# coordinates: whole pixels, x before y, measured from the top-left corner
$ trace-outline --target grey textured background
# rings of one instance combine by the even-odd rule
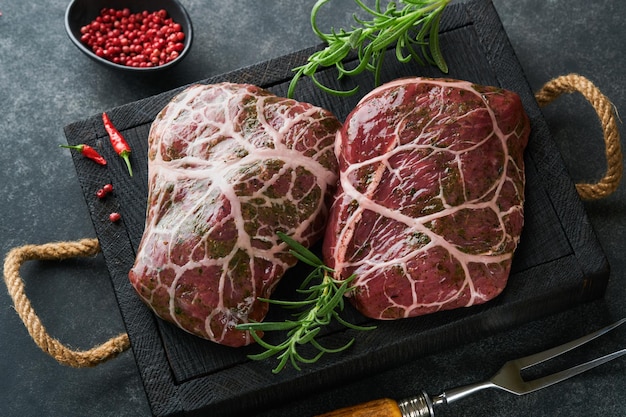
[[[67,1],[53,0],[10,1],[0,2],[0,205],[0,252],[3,258],[12,247],[95,236],[69,153],[56,147],[65,142],[62,126],[117,106],[208,77],[289,53],[318,43],[308,24],[311,1],[236,1],[181,0],[192,16],[196,35],[190,56],[167,76],[139,77],[112,72],[85,58],[68,40],[62,23]],[[626,267],[624,257],[626,206],[625,185],[621,185],[616,193],[605,199],[584,204],[613,270],[605,298],[476,342],[457,346],[345,386],[299,398],[270,410],[260,410],[259,416],[307,416],[341,406],[382,397],[403,398],[422,388],[433,394],[456,384],[473,382],[489,376],[505,361],[583,334],[626,316]],[[493,1],[533,90],[555,76],[575,72],[587,76],[612,100],[619,112],[626,108],[625,54],[623,21],[626,16],[625,1],[548,0]],[[6,290],[0,291],[0,416],[146,416],[151,415],[132,355],[128,352],[94,369],[74,369],[62,366],[39,350],[16,315]],[[86,349],[124,330],[102,258],[85,260],[29,263],[22,270],[30,299],[51,335],[75,348]],[[619,361],[544,391],[520,398],[500,392],[484,392],[440,410],[439,416],[576,416],[626,416],[626,360]],[[602,176],[606,168],[600,127],[593,111],[579,95],[563,97],[543,111],[574,181],[592,181]],[[322,18],[329,24],[347,25],[355,6],[348,0],[334,0]],[[618,346],[626,347],[626,328],[592,349],[605,352]]]

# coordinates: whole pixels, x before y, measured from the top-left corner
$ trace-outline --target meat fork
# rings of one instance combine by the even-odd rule
[[[432,398],[425,392],[398,402],[390,399],[381,399],[350,407],[339,409],[316,417],[434,417],[434,407],[451,403],[483,389],[495,388],[519,395],[527,394],[557,383],[626,354],[626,349],[622,349],[579,365],[545,376],[526,382],[521,375],[521,371],[551,359],[572,350],[605,334],[626,322],[626,318],[590,334],[551,349],[507,362],[503,366],[495,375],[488,380],[448,390]]]

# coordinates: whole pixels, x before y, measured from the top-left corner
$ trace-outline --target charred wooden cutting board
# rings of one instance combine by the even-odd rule
[[[448,76],[512,90],[520,94],[533,126],[527,154],[527,195],[525,228],[515,258],[509,284],[501,296],[485,305],[392,322],[379,322],[376,330],[366,333],[332,327],[322,338],[326,346],[338,346],[354,336],[357,341],[351,349],[341,354],[328,355],[300,372],[287,368],[277,375],[271,374],[276,360],[250,361],[245,355],[260,351],[256,345],[237,349],[220,346],[188,334],[155,317],[136,295],[127,278],[144,228],[147,194],[147,139],[150,125],[157,114],[180,89],[106,111],[134,148],[131,159],[135,174],[132,179],[111,148],[99,115],[66,126],[65,133],[69,144],[87,143],[101,150],[110,163],[105,169],[77,155],[74,160],[76,168],[109,271],[153,414],[158,416],[189,415],[240,415],[244,412],[269,406],[321,387],[329,387],[362,375],[382,370],[444,347],[464,342],[529,321],[603,295],[608,279],[608,266],[574,188],[492,4],[487,0],[449,6],[441,22],[441,47],[450,69]],[[225,81],[257,84],[279,95],[285,95],[294,67],[303,63],[314,48],[202,81],[206,83]],[[359,95],[348,98],[330,96],[313,87],[309,80],[301,80],[294,98],[331,109],[342,121],[365,92],[373,88],[371,74],[364,74],[355,80],[362,86]],[[442,77],[437,68],[398,64],[392,55],[385,62],[383,81],[406,76]],[[307,271],[297,267],[286,275],[277,291],[278,297],[288,300]],[[333,69],[319,73],[320,80],[328,85],[350,87],[352,80],[340,85]],[[109,181],[115,188],[115,193],[102,201],[94,198],[95,191]],[[366,323],[366,319],[350,308],[346,313],[350,321]],[[123,220],[115,225],[107,219],[111,211],[120,211]],[[272,319],[286,318],[288,313],[278,309],[271,309]]]

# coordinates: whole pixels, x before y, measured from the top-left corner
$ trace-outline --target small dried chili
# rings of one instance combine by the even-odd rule
[[[125,162],[127,166],[130,176],[133,176],[132,169],[129,157],[131,150],[130,146],[123,136],[112,123],[107,114],[104,111],[102,114],[102,118],[105,129],[109,135],[110,141],[115,151]]]
[[[59,145],[60,147],[65,148],[73,149],[78,151],[84,156],[88,158],[101,165],[106,165],[107,163],[104,157],[99,154],[95,149],[90,146],[86,144],[82,144],[78,145]]]

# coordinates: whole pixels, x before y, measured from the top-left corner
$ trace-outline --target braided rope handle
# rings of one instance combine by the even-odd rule
[[[6,256],[4,266],[4,279],[16,310],[32,338],[39,347],[62,364],[78,368],[95,366],[116,356],[130,347],[130,342],[127,334],[121,334],[105,342],[86,351],[77,351],[69,348],[49,335],[33,308],[25,292],[24,283],[19,273],[19,269],[25,262],[33,260],[59,260],[77,257],[88,257],[96,254],[101,250],[97,239],[84,239],[73,242],[62,242],[39,245],[26,245],[12,249]]]
[[[538,104],[542,107],[547,105],[563,94],[577,92],[581,93],[592,106],[596,112],[601,123],[604,137],[607,166],[607,171],[603,178],[594,184],[588,183],[580,183],[576,184],[577,191],[581,198],[585,200],[601,199],[613,193],[620,183],[623,171],[623,159],[619,133],[614,106],[608,98],[588,79],[578,74],[570,74],[555,78],[544,85],[535,95]]]
[[[25,262],[33,260],[59,260],[77,257],[86,257],[95,255],[101,250],[97,239],[84,239],[73,242],[62,242],[39,245],[27,245],[15,248],[8,253],[4,265],[4,279],[16,310],[36,344],[45,352],[62,364],[74,367],[92,367],[115,357],[130,347],[128,334],[121,334],[105,342],[86,351],[74,351],[49,335],[33,308],[24,290],[24,284],[19,272],[20,268]],[[540,106],[545,106],[564,93],[580,92],[592,104],[601,121],[605,140],[608,169],[605,177],[595,184],[576,184],[578,192],[582,199],[597,199],[605,197],[615,191],[621,179],[623,168],[619,134],[612,104],[588,79],[575,74],[555,78],[547,83],[535,95]]]

